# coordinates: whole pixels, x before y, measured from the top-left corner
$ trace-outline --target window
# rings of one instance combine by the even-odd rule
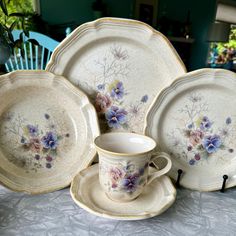
[[[209,28],[208,41],[211,41],[210,46],[208,58],[208,66],[215,68],[222,68],[231,70],[236,71],[236,2],[228,0],[219,0],[217,5],[216,14],[215,18],[216,22],[212,24],[214,26]]]
[[[217,42],[219,43],[212,42],[210,45],[210,50],[208,60],[208,65],[213,68],[220,68],[229,69],[235,71],[236,71],[236,25],[231,25],[231,28],[229,36],[229,41],[225,43],[226,42]]]

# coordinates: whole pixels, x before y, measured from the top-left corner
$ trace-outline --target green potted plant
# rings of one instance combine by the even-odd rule
[[[16,12],[9,14],[8,11],[6,4],[6,0],[0,0],[0,7],[4,15],[4,21],[0,21],[0,65],[5,63],[13,52],[15,47],[16,48],[21,48],[23,43],[23,37],[24,33],[28,38],[29,36],[29,31],[24,29],[24,19],[26,15],[23,13]],[[20,23],[22,30],[23,28],[23,32],[20,34],[19,39],[14,40],[13,33],[12,35],[12,30]],[[10,0],[8,0],[9,4]]]

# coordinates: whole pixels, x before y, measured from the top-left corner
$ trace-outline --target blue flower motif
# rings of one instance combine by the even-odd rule
[[[27,143],[27,139],[26,141],[25,137],[22,136],[20,142],[23,144]]]
[[[98,90],[104,90],[105,88],[105,84],[99,84],[97,87]]]
[[[37,136],[38,134],[38,127],[33,125],[27,125],[27,127],[28,131],[31,136]]]
[[[195,160],[193,159],[192,158],[189,162],[190,165],[194,165],[195,164]]]
[[[44,148],[49,149],[56,149],[57,145],[58,147],[58,142],[57,135],[55,133],[51,132],[47,132],[45,136],[42,137],[42,141]]]
[[[105,114],[105,118],[107,119],[109,127],[114,128],[118,128],[127,121],[127,116],[126,118],[127,112],[123,109],[119,109],[118,107],[114,106],[112,106]]]
[[[142,104],[143,103],[146,103],[148,99],[148,95],[144,95],[141,99]]]
[[[122,184],[124,188],[127,192],[131,193],[135,191],[138,185],[139,181],[139,175],[140,174],[136,173],[132,175],[130,175],[126,177],[122,180]]]
[[[226,120],[226,124],[228,125],[231,124],[232,120],[229,116]]]
[[[188,127],[187,125],[188,129],[192,129],[193,127],[193,123],[189,124]]]
[[[222,142],[219,135],[208,135],[210,136],[206,136],[203,140],[202,146],[203,146],[205,150],[209,153],[213,153],[217,151],[220,146],[221,146]]]
[[[111,93],[111,97],[119,99],[123,99],[122,98],[124,94],[124,90],[123,83],[121,82],[117,82],[117,84],[112,88]]]

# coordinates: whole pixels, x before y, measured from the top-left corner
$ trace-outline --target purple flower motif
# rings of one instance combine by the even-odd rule
[[[200,154],[198,153],[196,153],[194,157],[195,159],[195,160],[199,161],[201,158]]]
[[[144,95],[141,99],[142,104],[143,103],[146,103],[148,100],[148,95]]]
[[[200,129],[203,130],[205,130],[211,128],[212,124],[212,122],[210,122],[209,118],[206,116],[204,116],[200,125]]]
[[[47,155],[46,158],[47,161],[50,162],[54,159],[49,155]]]
[[[111,97],[119,99],[123,99],[122,98],[124,94],[124,90],[123,83],[121,82],[117,82],[113,88],[112,86],[111,93]]]
[[[40,158],[40,155],[38,154],[36,154],[34,158],[37,160],[41,159]]]
[[[187,148],[188,151],[191,151],[193,148],[190,144]]]
[[[221,146],[222,142],[219,135],[208,135],[210,136],[206,136],[203,140],[202,145],[208,153],[213,153],[217,151],[220,146]]]
[[[49,119],[50,118],[49,114],[45,113],[45,115],[44,115],[46,119]]]
[[[47,132],[45,136],[43,136],[41,141],[42,141],[44,148],[49,149],[56,149],[57,145],[58,147],[58,142],[57,135],[55,133],[51,132]]]
[[[112,106],[105,114],[105,116],[108,122],[109,127],[114,128],[118,128],[127,121],[127,116],[126,118],[127,112],[123,109],[119,109],[118,107],[114,106]]]
[[[49,169],[53,166],[49,163],[46,163],[46,168],[50,168]]]
[[[37,136],[38,134],[38,127],[33,125],[27,125],[27,129],[28,129],[30,135],[33,136]]]
[[[203,122],[208,122],[209,120],[210,119],[206,116],[205,115],[202,119]]]
[[[228,125],[231,124],[232,120],[229,116],[226,120],[226,124]]]
[[[131,193],[135,191],[138,185],[139,181],[139,175],[140,174],[136,173],[132,175],[130,175],[126,177],[122,180],[122,184],[124,188],[127,192]]]

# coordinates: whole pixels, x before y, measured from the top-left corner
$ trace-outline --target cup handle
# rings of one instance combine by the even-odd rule
[[[147,185],[151,183],[154,179],[161,176],[165,174],[171,169],[172,163],[170,157],[167,153],[163,152],[156,152],[158,153],[154,153],[150,160],[151,161],[149,162],[154,164],[156,168],[159,168],[155,163],[154,161],[159,158],[163,158],[167,160],[167,163],[165,167],[160,170],[156,171],[155,172],[148,175],[147,184]]]

